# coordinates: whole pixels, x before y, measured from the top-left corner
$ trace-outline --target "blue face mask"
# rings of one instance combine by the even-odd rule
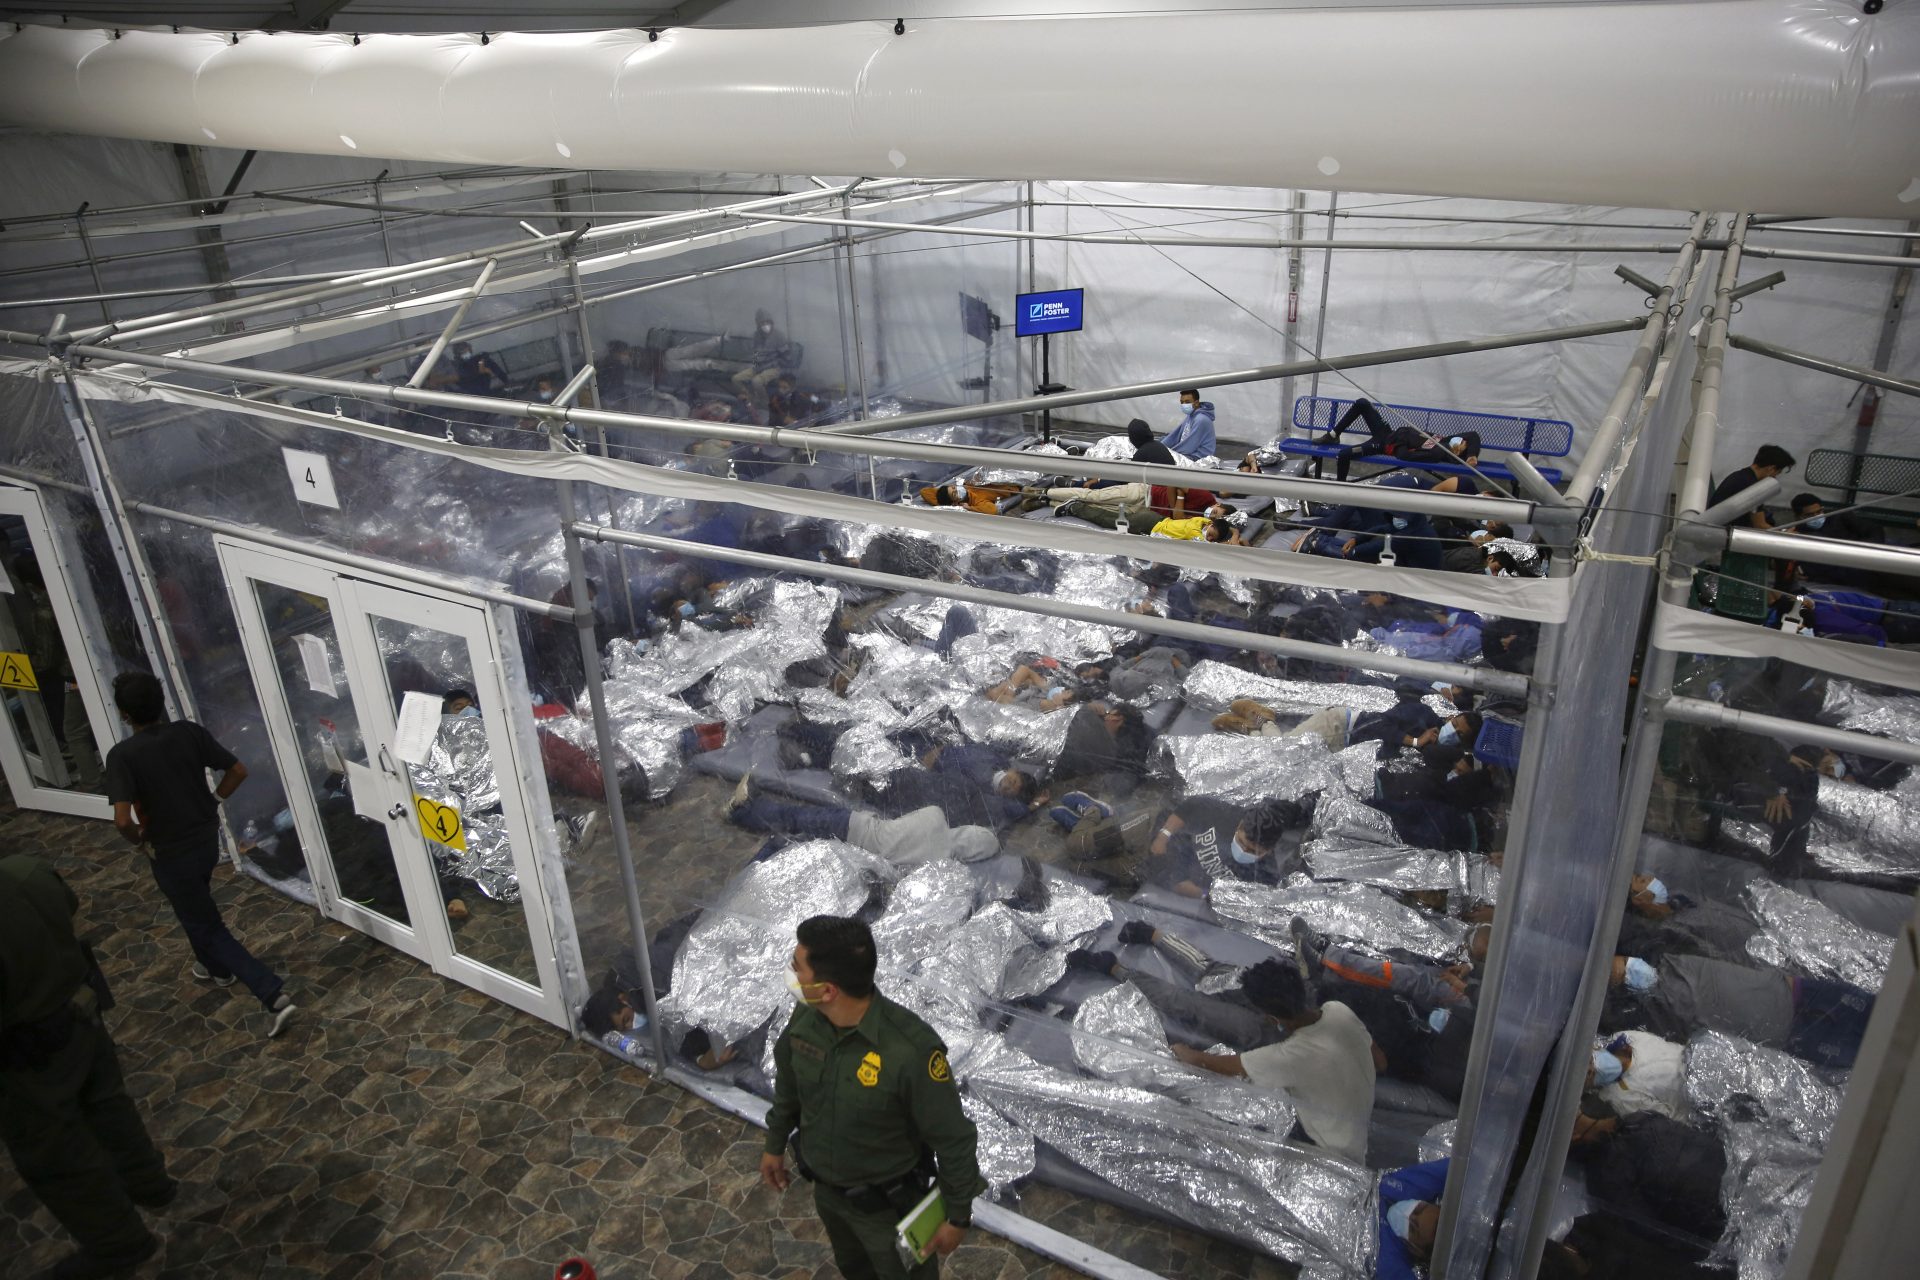
[[[1457,745],[1459,741],[1459,735],[1453,723],[1449,721],[1441,727],[1437,736],[1437,740],[1440,745],[1451,747]]]
[[[458,718],[479,718],[481,714],[476,706],[468,705],[456,713]]]
[[[1258,853],[1247,849],[1236,835],[1231,842],[1229,852],[1234,861],[1243,866],[1251,866],[1258,862],[1260,857]]]
[[[1826,521],[1825,515],[1815,516],[1804,521],[1804,527],[1809,530],[1817,530],[1823,527]]]
[[[1443,1008],[1435,1008],[1428,1016],[1427,1022],[1432,1032],[1441,1033],[1445,1028],[1450,1018],[1450,1011]]]
[[[1605,1050],[1595,1050],[1592,1055],[1593,1085],[1602,1087],[1617,1082],[1623,1076],[1623,1065],[1617,1056]]]
[[[1391,526],[1397,531],[1405,530],[1408,526],[1408,522],[1405,518],[1399,517],[1391,517]]]
[[[1625,984],[1633,991],[1643,993],[1652,989],[1658,981],[1658,976],[1653,967],[1644,960],[1636,957],[1627,959],[1625,969]]]
[[[696,611],[693,605],[689,602],[683,602],[678,605],[678,613],[681,618],[686,619],[692,619],[695,615]]]
[[[1840,780],[1845,778],[1847,773],[1847,768],[1844,761],[1836,759],[1833,766],[1833,773],[1832,775],[1835,780]]]

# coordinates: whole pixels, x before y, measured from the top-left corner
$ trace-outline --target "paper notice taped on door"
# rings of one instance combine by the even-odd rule
[[[411,691],[404,695],[395,732],[394,752],[405,764],[425,765],[440,728],[442,699],[436,695]]]
[[[334,698],[338,697],[337,688],[333,678],[327,645],[323,639],[315,635],[303,633],[295,635],[293,639],[299,651],[306,680],[311,690]]]

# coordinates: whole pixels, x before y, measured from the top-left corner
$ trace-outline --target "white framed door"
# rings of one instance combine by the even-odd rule
[[[566,1027],[549,907],[536,860],[535,815],[546,808],[525,792],[526,780],[543,777],[537,762],[524,763],[509,721],[514,713],[491,607],[468,597],[350,575],[325,562],[220,536],[215,539],[300,839],[323,913],[427,962],[435,971]],[[455,688],[472,694],[480,711],[478,723],[433,717],[430,748],[408,762],[395,738],[407,694],[439,700]]]
[[[70,575],[84,570],[68,560],[52,531],[39,490],[12,482],[0,486],[0,548],[5,548],[5,563],[0,565],[0,708],[0,763],[16,802],[21,806],[98,819],[111,818],[100,768],[106,752],[122,735],[83,631],[83,615]]]

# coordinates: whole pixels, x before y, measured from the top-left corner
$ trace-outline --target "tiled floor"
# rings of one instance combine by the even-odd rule
[[[830,1277],[836,1274],[804,1189],[777,1196],[757,1184],[758,1131],[537,1021],[432,975],[412,959],[330,922],[259,884],[221,871],[216,894],[242,939],[288,977],[302,1012],[281,1040],[263,1042],[261,1010],[241,989],[212,990],[187,976],[188,952],[138,857],[106,825],[8,809],[0,814],[3,848],[48,857],[81,896],[83,932],[93,941],[121,1004],[108,1018],[133,1093],[184,1188],[180,1200],[152,1220],[165,1249],[138,1277],[428,1277],[543,1280],[572,1252],[589,1256],[606,1278]],[[1276,1277],[1291,1270],[1235,1248],[1042,1187],[1026,1192],[1020,1210],[1167,1276]],[[0,1164],[0,1269],[7,1277],[36,1275],[70,1245],[4,1160]],[[945,1271],[964,1280],[1024,1280],[1073,1274],[1001,1239],[978,1232]]]

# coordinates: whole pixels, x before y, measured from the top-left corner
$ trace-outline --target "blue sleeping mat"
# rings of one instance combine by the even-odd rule
[[[739,728],[730,730],[727,743],[721,748],[693,756],[687,766],[694,771],[736,782],[751,769],[757,784],[811,803],[833,806],[849,805],[848,799],[836,790],[831,772],[820,768],[785,770],[779,762],[777,727],[795,717],[790,707],[764,706],[755,711]]]

